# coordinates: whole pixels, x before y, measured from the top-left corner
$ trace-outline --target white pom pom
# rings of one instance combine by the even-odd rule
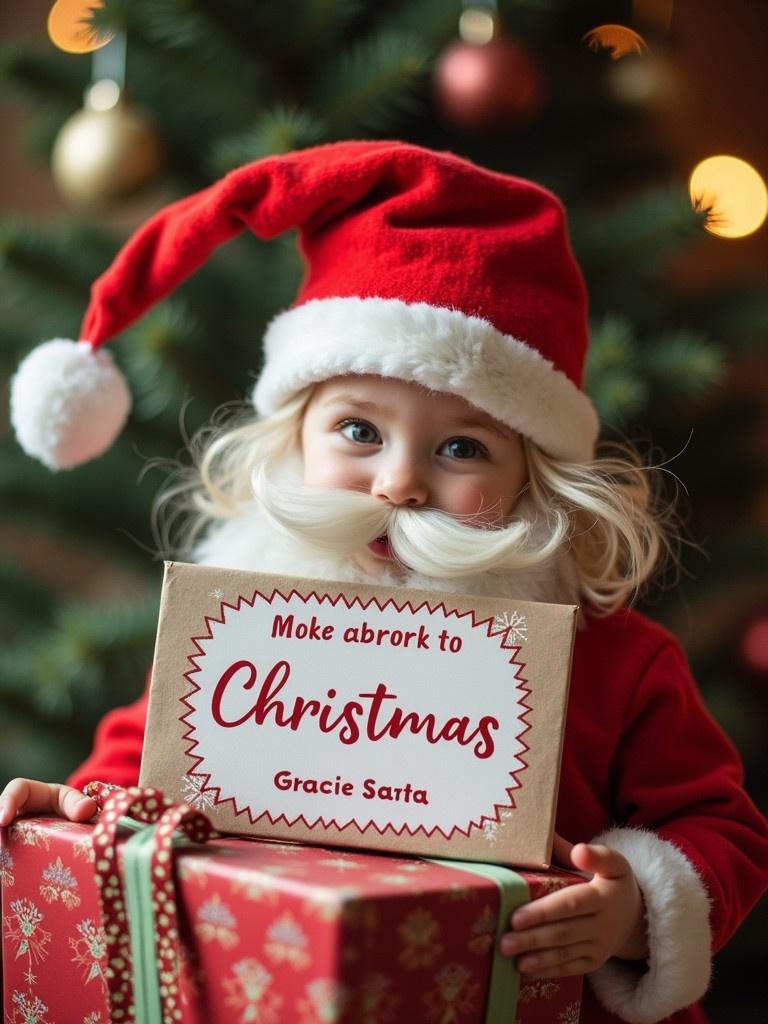
[[[131,407],[131,397],[124,377],[107,351],[93,349],[89,342],[54,339],[38,346],[22,361],[11,383],[11,419],[19,442],[25,451],[53,470],[71,468],[102,454],[114,441],[124,424]]]

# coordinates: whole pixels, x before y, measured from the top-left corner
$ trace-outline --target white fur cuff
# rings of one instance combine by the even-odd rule
[[[252,397],[258,412],[268,415],[308,384],[345,374],[374,374],[418,383],[431,390],[456,394],[532,439],[553,456],[578,462],[592,459],[599,426],[596,411],[587,395],[531,345],[500,332],[484,319],[455,310],[393,299],[348,297],[313,300],[278,315],[265,332],[265,365]]]
[[[588,977],[597,996],[607,1009],[633,1024],[652,1024],[689,1005],[705,993],[710,980],[711,938],[709,923],[709,902],[704,885],[688,858],[672,843],[642,829],[615,828],[597,837],[591,842],[605,845],[622,854],[631,864],[645,900],[650,954],[646,973],[639,975],[631,964],[614,958]]]

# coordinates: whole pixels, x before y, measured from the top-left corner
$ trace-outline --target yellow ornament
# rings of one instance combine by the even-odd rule
[[[117,83],[107,78],[94,83],[87,92],[84,108],[73,115],[64,123],[54,145],[52,156],[52,172],[57,186],[68,201],[75,205],[101,205],[133,194],[156,177],[162,165],[162,149],[155,129],[149,117],[129,104]]]

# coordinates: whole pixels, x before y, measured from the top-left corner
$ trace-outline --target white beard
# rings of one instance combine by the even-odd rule
[[[320,552],[298,541],[267,521],[255,501],[245,506],[239,517],[213,524],[194,550],[192,557],[198,564],[249,571],[289,575],[305,578],[369,584],[390,587],[408,587],[438,591],[510,598],[533,602],[578,604],[578,579],[572,556],[564,550],[544,564],[531,569],[501,572],[483,572],[449,579],[428,577],[414,572],[385,570],[379,576],[366,573],[349,558]]]

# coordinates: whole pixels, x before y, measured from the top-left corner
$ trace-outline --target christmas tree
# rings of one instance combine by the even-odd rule
[[[104,215],[133,190],[158,190],[158,205],[206,185],[239,163],[345,137],[397,138],[458,153],[490,168],[538,180],[561,195],[569,211],[573,243],[590,291],[592,346],[585,385],[603,418],[605,439],[630,438],[666,469],[669,499],[681,490],[688,521],[678,586],[641,596],[642,606],[682,635],[707,704],[743,752],[751,794],[764,801],[768,762],[759,724],[768,702],[768,542],[759,520],[759,495],[767,472],[753,439],[762,408],[748,382],[768,336],[768,296],[754,275],[696,290],[676,284],[677,263],[717,220],[716,210],[693,202],[655,129],[653,105],[640,99],[643,82],[663,89],[664,25],[632,23],[632,5],[540,0],[465,9],[453,0],[375,4],[368,0],[289,0],[279,5],[233,0],[90,0],[74,34],[110,43],[91,57],[12,39],[2,45],[0,71],[6,95],[27,106],[30,149],[53,166],[57,181],[73,202],[72,216],[42,225],[8,215],[0,227],[0,371],[7,377],[32,345],[49,336],[76,337],[91,282],[104,269],[125,235],[106,227]],[[60,779],[88,753],[95,724],[109,708],[138,698],[151,660],[161,575],[150,512],[166,464],[221,403],[239,401],[258,368],[258,340],[272,315],[290,303],[302,271],[292,238],[262,244],[249,235],[229,244],[184,286],[111,345],[135,397],[131,423],[108,455],[71,473],[52,474],[22,453],[8,431],[0,438],[0,481],[5,539],[0,548],[0,783],[15,775]],[[711,1011],[728,1004],[731,1019],[757,1019],[748,984],[735,987],[762,959],[758,911],[723,955]],[[100,162],[90,157],[75,132],[88,131],[107,149]],[[106,73],[119,84],[92,89],[84,110],[83,93]],[[624,37],[596,28],[624,20]]]

